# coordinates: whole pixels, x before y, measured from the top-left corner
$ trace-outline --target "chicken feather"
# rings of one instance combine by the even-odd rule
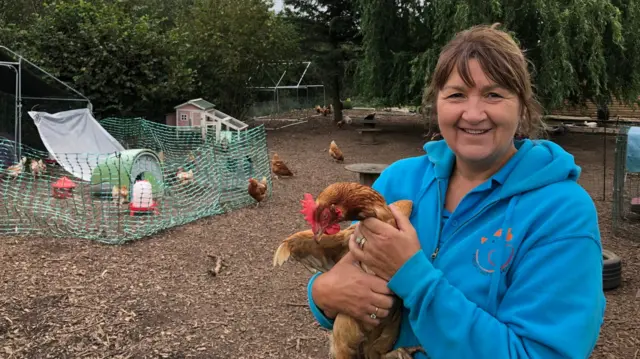
[[[396,300],[389,316],[383,319],[380,325],[374,327],[359,322],[355,319],[341,313],[336,317],[331,338],[331,353],[335,359],[352,359],[356,358],[375,359],[410,359],[415,352],[424,350],[420,347],[403,348],[391,351],[397,338],[402,314],[402,301]],[[318,212],[330,208],[339,217],[336,222],[351,220],[363,220],[370,217],[375,217],[397,228],[395,219],[381,194],[369,187],[354,183],[343,182],[330,185],[316,198],[316,209],[310,208],[309,195],[305,195],[306,202],[303,202],[305,218],[314,227],[318,227],[315,215],[310,216],[310,211]],[[331,224],[319,227],[322,233],[319,241],[315,239],[313,230],[297,232],[283,241],[276,251],[273,260],[273,266],[281,265],[291,257],[313,271],[327,272],[348,252],[348,239],[355,229],[355,224],[332,235],[323,231],[336,223]],[[405,216],[410,216],[413,203],[408,200],[401,200],[393,203]],[[371,273],[365,266],[361,264],[365,271]]]
[[[298,232],[285,239],[276,250],[273,260],[273,266],[279,266],[283,264],[291,258],[307,266],[312,268],[316,271],[325,272],[331,269],[348,251],[348,240],[355,230],[355,224],[332,235],[323,235],[321,241],[317,242],[313,239],[313,234],[312,230],[306,230]],[[411,215],[412,207],[412,202],[409,200],[401,200],[393,203],[401,212],[407,216]]]

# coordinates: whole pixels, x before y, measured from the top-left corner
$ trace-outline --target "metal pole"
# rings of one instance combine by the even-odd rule
[[[603,154],[603,196],[602,201],[606,200],[606,189],[607,167],[607,124],[608,118],[606,118],[603,122],[604,133],[603,140],[603,149],[604,147]]]
[[[272,106],[271,114],[272,118],[275,118],[275,115],[277,111],[276,109],[277,105],[277,89],[273,89],[274,93],[273,95],[274,97],[274,102]]]
[[[21,57],[19,58],[18,79],[18,86],[17,101],[18,117],[18,121],[19,133],[18,131],[19,140],[18,159],[22,158],[21,148],[22,144],[22,93],[21,95],[22,87],[21,83],[22,79],[21,72],[22,74],[22,62],[23,58]]]
[[[275,95],[276,101],[276,110],[278,114],[280,110],[279,103],[279,96],[278,89],[281,82],[283,78],[287,71],[285,69],[275,86],[275,91],[276,91]]]
[[[19,115],[18,114],[18,94],[20,90],[19,87],[19,79],[18,75],[19,71],[14,67],[12,67],[16,73],[15,76],[15,85],[14,108],[14,160],[17,162],[20,158],[18,155],[18,144],[17,140]]]
[[[323,106],[326,106],[326,90],[324,86],[323,87]]]
[[[297,87],[299,87],[309,67],[311,63],[312,62],[308,62],[307,61],[306,66],[296,86]]]
[[[22,66],[22,61],[23,61],[29,64],[45,74],[75,93],[88,101],[90,100],[81,93],[67,84],[35,64],[24,58],[19,54],[11,50],[4,46],[0,46],[0,49],[3,49],[8,52],[19,58],[20,66]]]
[[[31,100],[43,100],[60,101],[81,102],[86,102],[90,103],[90,101],[85,99],[75,98],[68,98],[48,97],[39,97],[23,96],[22,99]]]
[[[604,201],[606,198],[606,191],[607,157],[607,123],[609,119],[609,114],[608,101],[598,101],[597,112],[598,122],[602,121],[604,133],[603,138],[603,189],[602,200]]]

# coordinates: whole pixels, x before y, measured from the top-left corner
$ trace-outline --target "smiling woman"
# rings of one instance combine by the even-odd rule
[[[473,169],[464,167],[473,166],[493,171],[503,166],[510,157],[517,152],[512,139],[515,134],[519,121],[520,103],[516,94],[504,87],[495,83],[486,76],[479,61],[475,59],[469,59],[467,71],[473,83],[467,85],[457,68],[453,71],[437,97],[438,122],[441,133],[451,148],[462,160],[457,167],[462,173],[473,174]]]
[[[505,164],[508,159],[516,152],[512,139],[515,133],[523,134],[530,138],[536,138],[541,125],[541,107],[534,97],[526,61],[521,51],[514,51],[508,56],[494,56],[501,50],[508,48],[517,49],[515,41],[506,33],[497,31],[493,28],[479,28],[474,31],[464,32],[453,40],[443,49],[431,83],[427,91],[428,100],[435,103],[433,115],[437,117],[441,133],[451,148],[463,160],[458,169],[464,173],[471,174],[473,170],[465,168],[467,164],[494,172]]]
[[[409,218],[394,210],[398,229],[371,217],[359,222],[349,244],[350,254],[325,273],[313,276],[308,287],[311,311],[322,326],[331,329],[336,313],[343,313],[372,325],[378,325],[398,298],[404,307],[401,327],[394,348],[421,346],[428,354],[416,353],[414,358],[588,358],[596,343],[604,317],[605,299],[602,289],[602,249],[596,209],[591,197],[577,182],[581,171],[571,155],[555,143],[544,140],[514,140],[516,133],[535,139],[541,126],[541,108],[534,96],[525,57],[513,39],[495,26],[475,26],[458,34],[442,51],[427,92],[444,139],[425,144],[426,155],[399,160],[387,167],[372,186],[389,203],[401,200],[412,200],[413,208]],[[361,273],[351,263],[355,258],[377,275]]]

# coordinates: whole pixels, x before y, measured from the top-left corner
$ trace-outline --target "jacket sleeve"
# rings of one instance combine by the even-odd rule
[[[410,325],[419,341],[431,358],[475,358],[480,359],[503,358],[538,358],[542,359],[567,358],[583,359],[588,357],[595,346],[604,315],[605,299],[602,289],[602,257],[600,243],[590,235],[563,237],[538,242],[528,249],[513,271],[509,287],[494,317],[480,308],[456,288],[449,284],[441,271],[434,268],[424,252],[419,251],[404,264],[389,281],[389,288],[401,298],[409,312]]]
[[[307,295],[310,309],[315,318],[321,326],[332,331],[334,320],[327,317],[324,314],[314,302],[312,296],[312,287],[314,280],[322,273],[315,273],[310,279],[307,286]],[[386,199],[388,203],[394,202],[385,197],[385,189],[389,188],[388,183],[389,183],[390,173],[393,169],[393,164],[383,171],[376,181],[373,183],[372,188],[381,193]],[[358,222],[353,220],[352,224]]]

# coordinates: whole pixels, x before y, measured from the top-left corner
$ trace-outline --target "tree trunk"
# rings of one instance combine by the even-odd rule
[[[341,90],[340,85],[340,77],[336,74],[332,76],[332,81],[333,89],[332,93],[333,118],[334,123],[337,123],[343,119],[342,112],[343,107],[340,98],[340,94]]]

